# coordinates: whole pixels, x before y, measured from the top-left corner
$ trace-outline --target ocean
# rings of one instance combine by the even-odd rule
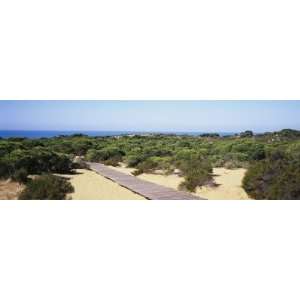
[[[196,136],[207,132],[149,132],[143,131],[145,132],[139,131],[141,132],[135,131],[80,131],[82,130],[74,131],[31,131],[23,130],[25,131],[19,130],[0,130],[0,138],[8,138],[15,137],[35,139],[42,138],[50,138],[62,135],[66,135],[82,134],[95,137],[96,136],[115,136],[135,134],[165,134],[187,135]],[[222,133],[218,133],[222,136],[234,135],[236,133],[228,133],[224,132]]]

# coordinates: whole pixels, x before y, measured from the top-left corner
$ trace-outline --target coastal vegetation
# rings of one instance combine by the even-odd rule
[[[253,199],[300,199],[300,131],[285,129],[280,131],[261,134],[255,134],[249,130],[232,136],[221,136],[217,134],[204,134],[197,136],[162,134],[129,135],[109,137],[91,137],[80,134],[37,139],[17,138],[0,139],[0,179],[10,179],[27,185],[21,198],[44,197],[46,191],[35,192],[38,186],[43,184],[52,185],[56,190],[59,185],[65,185],[53,178],[49,174],[63,174],[70,173],[79,165],[75,158],[79,156],[84,160],[103,163],[107,165],[117,166],[121,163],[135,170],[132,175],[160,172],[164,174],[170,174],[175,173],[185,178],[179,188],[193,192],[197,187],[214,183],[213,168],[222,167],[229,169],[244,168],[248,170],[243,181],[243,188]],[[48,198],[66,195],[52,193]],[[40,175],[31,180],[31,175]],[[69,189],[65,187],[64,192]]]
[[[250,196],[256,199],[300,199],[300,161],[299,156],[300,152],[292,152],[292,154],[281,151],[275,151],[268,154],[267,158],[261,161],[255,163],[250,167],[243,180],[243,187]]]
[[[29,181],[25,188],[21,193],[19,197],[20,200],[61,200],[65,200],[67,193],[73,193],[74,189],[71,184],[67,180],[67,179],[50,174],[46,174],[38,177]]]

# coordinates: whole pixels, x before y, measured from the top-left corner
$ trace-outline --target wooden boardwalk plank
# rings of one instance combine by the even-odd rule
[[[87,163],[91,169],[103,176],[134,192],[150,200],[206,200],[186,192],[180,191],[143,180],[131,175],[125,174],[121,172],[112,169],[100,163],[95,163],[87,162]]]

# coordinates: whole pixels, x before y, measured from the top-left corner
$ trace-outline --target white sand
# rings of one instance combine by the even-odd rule
[[[205,186],[197,189],[194,194],[207,199],[221,199],[225,200],[230,199],[236,200],[243,199],[250,199],[242,187],[242,180],[245,174],[246,170],[242,168],[231,170],[223,168],[214,168],[213,171],[215,183],[219,186],[213,187]],[[171,174],[173,175],[146,174],[140,174],[138,178],[172,188],[177,189],[179,185],[184,179],[177,175]],[[119,167],[110,167],[121,172],[131,175],[131,172],[135,170],[134,168],[127,168],[123,165]]]
[[[78,174],[72,175],[62,175],[65,177],[70,178],[70,182],[73,186],[75,191],[68,196],[72,199],[77,200],[139,200],[146,199],[141,196],[133,192],[102,176],[92,171],[81,169],[77,169]]]
[[[197,189],[195,194],[200,195],[207,199],[222,199],[226,200],[228,199],[239,200],[250,199],[249,197],[242,187],[242,181],[246,171],[247,170],[242,168],[231,170],[223,168],[213,168],[213,172],[215,176],[214,179],[219,186],[215,187],[209,187],[205,186]]]
[[[103,199],[112,200],[144,199],[143,197],[92,171],[80,169],[76,175],[64,175],[64,177],[68,177],[75,190],[75,192],[69,195],[73,199],[84,200],[93,199],[105,200]],[[215,182],[219,185],[216,187],[210,187],[206,186],[197,189],[195,194],[207,199],[250,199],[241,186],[246,170],[242,169],[229,170],[224,168],[214,168],[213,170]],[[177,175],[141,174],[138,178],[164,186],[177,189],[179,184],[183,181],[183,178]],[[0,199],[16,199],[21,187],[19,184],[7,181],[0,181]],[[127,168],[123,166],[119,167],[110,167],[126,174],[132,174],[130,173],[136,169],[131,168]]]

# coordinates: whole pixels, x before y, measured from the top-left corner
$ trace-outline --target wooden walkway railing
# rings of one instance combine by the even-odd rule
[[[134,176],[128,175],[118,171],[112,169],[100,163],[95,163],[87,162],[90,168],[91,169],[103,176],[136,193],[150,200],[206,200],[186,192],[180,191],[143,180],[140,179]]]

